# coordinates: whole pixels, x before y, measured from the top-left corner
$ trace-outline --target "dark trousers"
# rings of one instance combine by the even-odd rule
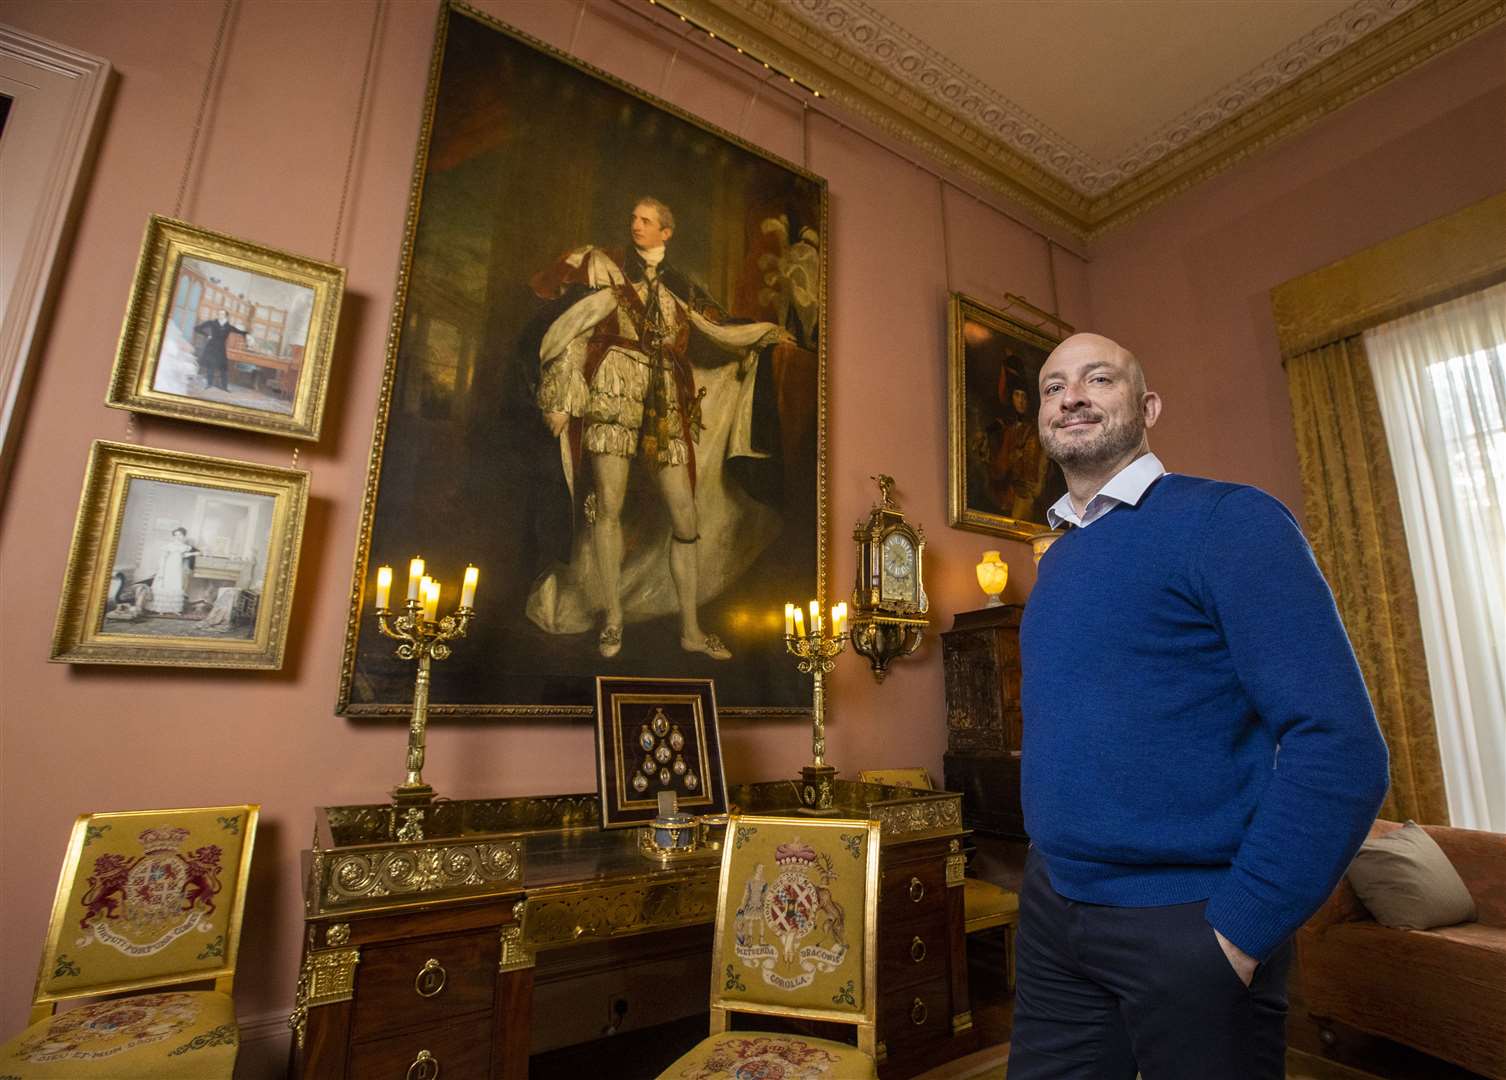
[[[1204,918],[1205,902],[1143,908],[1107,907],[1068,900],[1053,890],[1042,859],[1032,847],[1026,862],[1016,949],[1017,981],[1008,1080],[1133,1080],[1138,1070],[1145,1080],[1282,1080],[1285,1075],[1286,982],[1291,946],[1288,940],[1257,968],[1250,987],[1244,986]]]

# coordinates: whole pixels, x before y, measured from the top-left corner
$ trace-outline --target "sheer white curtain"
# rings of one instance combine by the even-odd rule
[[[1364,341],[1391,450],[1418,601],[1450,814],[1455,826],[1506,832],[1506,532],[1506,287],[1505,283],[1366,331]]]

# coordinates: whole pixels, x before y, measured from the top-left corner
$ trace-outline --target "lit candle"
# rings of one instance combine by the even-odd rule
[[[381,609],[387,609],[389,605],[392,577],[392,568],[388,566],[382,566],[378,569],[376,595],[376,608]]]
[[[470,608],[474,606],[475,594],[479,577],[479,569],[473,565],[468,565],[464,575],[461,598],[459,607]]]
[[[843,602],[833,606],[832,611],[832,622],[831,627],[833,637],[839,638],[843,636],[846,628],[847,604]]]
[[[425,564],[423,558],[415,556],[410,562],[410,567],[407,592],[407,600],[412,601],[422,600],[419,592],[421,580],[424,576]]]
[[[803,614],[801,610],[791,605],[793,609],[793,614],[795,630],[797,636],[802,638],[806,637],[806,631],[804,623]]]
[[[795,634],[795,624],[794,620],[795,610],[793,603],[786,603],[784,612],[785,618],[785,637],[793,637]]]
[[[810,603],[809,607],[810,611],[810,631],[813,636],[819,636],[821,632],[821,611],[819,601],[813,599]]]
[[[428,583],[426,587],[426,594],[424,606],[424,619],[431,622],[436,620],[440,593],[440,583],[433,579],[426,579]]]

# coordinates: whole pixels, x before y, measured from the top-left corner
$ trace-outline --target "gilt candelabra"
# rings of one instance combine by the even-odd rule
[[[420,557],[411,561],[408,597],[402,614],[396,614],[388,607],[391,582],[391,567],[380,567],[378,575],[376,616],[381,634],[400,642],[395,654],[401,659],[417,662],[412,711],[409,724],[406,760],[406,778],[390,792],[395,803],[404,804],[425,804],[434,800],[434,790],[422,777],[426,751],[426,736],[432,661],[447,659],[451,654],[450,641],[465,636],[475,612],[473,603],[479,573],[473,565],[466,569],[460,603],[453,613],[440,618],[437,613],[440,591],[440,582],[424,575],[424,563]]]
[[[819,603],[811,601],[811,633],[806,633],[802,611],[790,603],[786,605],[786,626],[785,643],[787,651],[796,658],[797,671],[813,677],[812,763],[801,768],[800,791],[801,811],[810,814],[830,815],[838,813],[832,802],[836,769],[825,762],[825,719],[824,676],[834,669],[836,658],[846,647],[846,603],[833,607],[829,624],[823,621]]]

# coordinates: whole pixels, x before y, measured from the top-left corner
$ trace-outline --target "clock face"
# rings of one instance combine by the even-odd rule
[[[915,547],[903,533],[895,532],[886,537],[882,543],[881,556],[880,595],[883,602],[900,600],[910,602],[915,601],[917,581],[917,557]]]

